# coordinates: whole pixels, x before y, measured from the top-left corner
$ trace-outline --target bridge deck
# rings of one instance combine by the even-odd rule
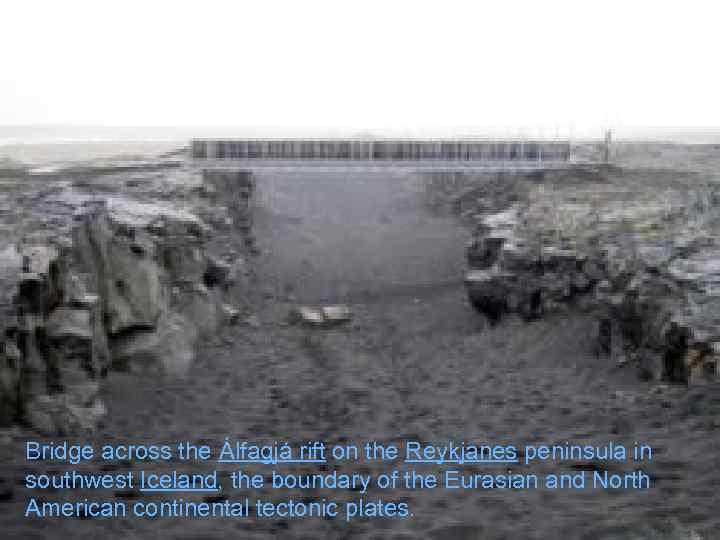
[[[407,161],[384,160],[380,161],[322,160],[309,160],[221,159],[193,160],[195,166],[205,169],[221,169],[234,170],[238,169],[278,171],[304,169],[340,171],[338,170],[387,170],[468,171],[472,170],[493,171],[527,171],[568,168],[580,163],[574,161],[526,160],[463,161],[453,160],[429,160]]]

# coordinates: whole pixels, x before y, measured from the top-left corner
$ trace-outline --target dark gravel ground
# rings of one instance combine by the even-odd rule
[[[3,447],[7,460],[2,470],[9,495],[0,504],[0,538],[141,538],[212,539],[236,538],[495,539],[555,539],[694,538],[720,538],[717,453],[720,395],[716,386],[679,388],[638,381],[634,374],[592,355],[593,320],[590,315],[555,316],[529,324],[512,319],[492,328],[467,305],[462,284],[464,242],[467,234],[452,217],[431,216],[422,205],[422,186],[410,177],[374,175],[282,174],[259,176],[260,197],[255,230],[262,253],[258,262],[259,282],[250,300],[257,321],[230,328],[204,348],[186,381],[162,380],[134,375],[112,374],[107,394],[109,417],[94,440],[203,441],[219,446],[225,437],[253,440],[393,441],[411,439],[442,444],[449,440],[486,441],[516,444],[571,441],[591,444],[644,442],[654,447],[656,459],[645,468],[652,476],[652,489],[644,491],[445,491],[369,490],[368,498],[407,502],[415,516],[409,519],[356,520],[350,523],[318,519],[289,521],[205,520],[24,521],[27,493],[22,487],[22,431]],[[329,330],[309,329],[284,323],[289,308],[298,302],[347,301],[356,313],[351,324]],[[343,471],[381,472],[381,465],[338,466]],[[357,498],[358,494],[315,491],[310,497]],[[556,467],[559,472],[574,473],[587,465],[569,462]],[[549,465],[532,465],[515,472],[547,473]],[[613,473],[634,469],[633,464],[614,464]],[[228,490],[229,499],[245,497],[246,492]],[[469,472],[489,472],[488,467],[466,466]],[[98,462],[86,468],[99,471]]]

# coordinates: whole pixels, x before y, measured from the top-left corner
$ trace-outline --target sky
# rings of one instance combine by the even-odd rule
[[[580,133],[607,128],[683,127],[709,129],[720,127],[720,32],[720,3],[713,1],[558,1],[364,0],[360,2],[313,0],[294,1],[150,0],[3,0],[0,4],[0,126],[23,124],[66,124],[104,126],[218,126],[293,132],[319,130],[353,133],[391,130],[397,133],[511,131],[521,134]]]

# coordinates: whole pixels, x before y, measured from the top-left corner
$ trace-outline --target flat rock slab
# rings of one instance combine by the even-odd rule
[[[290,314],[290,319],[292,322],[301,323],[312,326],[323,327],[332,326],[348,322],[352,319],[352,312],[348,306],[344,305],[330,305],[318,307],[301,306],[293,309]]]

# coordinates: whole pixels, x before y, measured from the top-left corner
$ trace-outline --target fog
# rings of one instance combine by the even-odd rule
[[[0,20],[0,125],[43,124],[238,127],[244,134],[347,133],[370,130],[416,135],[432,133],[466,135],[499,131],[525,136],[596,135],[604,127],[632,130],[659,127],[712,128],[720,125],[720,110],[716,106],[719,76],[715,67],[717,6],[712,2],[626,2],[580,3],[567,1],[495,3],[473,2],[369,2],[350,4],[319,0],[304,2],[144,2],[133,0],[107,2],[26,0],[4,3]]]

